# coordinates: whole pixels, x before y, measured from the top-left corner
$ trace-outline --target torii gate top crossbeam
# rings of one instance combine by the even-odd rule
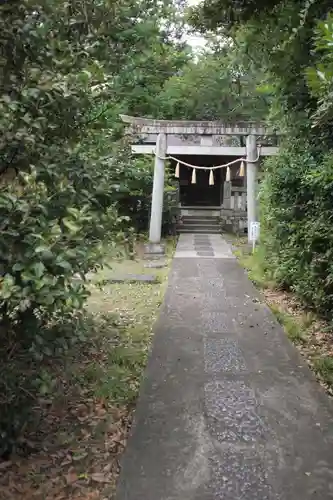
[[[133,117],[125,115],[120,115],[122,121],[130,125],[132,129],[139,131],[141,133],[154,134],[158,134],[162,132],[168,134],[197,135],[239,135],[274,136],[280,134],[268,128],[262,123],[247,122],[229,123],[225,123],[218,121],[200,121],[158,120]]]

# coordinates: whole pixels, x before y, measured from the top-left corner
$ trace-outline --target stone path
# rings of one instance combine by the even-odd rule
[[[175,256],[164,304],[156,327],[153,347],[136,413],[136,420],[124,457],[116,499],[121,500],[321,500],[333,499],[333,409],[332,404],[280,327],[232,255],[231,250],[221,237],[209,236],[201,239],[192,235],[182,235]],[[212,250],[198,248],[203,240]],[[215,255],[199,255],[205,251]]]
[[[175,256],[175,258],[234,258],[233,254],[229,245],[223,240],[219,234],[201,234],[198,233],[194,234],[180,234]]]

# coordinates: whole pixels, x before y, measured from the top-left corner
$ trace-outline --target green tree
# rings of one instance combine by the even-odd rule
[[[152,178],[150,162],[135,164],[121,144],[112,144],[118,125],[118,110],[151,114],[153,98],[161,89],[166,78],[165,71],[171,72],[188,57],[180,43],[171,39],[175,16],[171,1],[154,2],[149,0],[101,1],[23,0],[1,3],[0,11],[0,168],[2,187],[0,195],[1,232],[0,255],[1,286],[0,291],[1,335],[0,390],[2,396],[0,410],[0,455],[12,447],[17,431],[25,418],[23,408],[28,402],[27,394],[38,390],[40,380],[31,380],[31,363],[41,363],[52,356],[61,341],[61,331],[49,328],[60,317],[70,317],[83,306],[87,294],[84,275],[102,264],[104,247],[107,242],[123,241],[129,229],[131,210],[124,211],[125,203],[138,193],[144,193],[147,200]],[[145,83],[150,86],[147,93],[141,96],[133,68],[141,68],[142,62],[160,65],[156,76],[154,67],[145,66]],[[160,19],[169,19],[173,20],[162,29]],[[16,180],[8,180],[14,171]]]
[[[313,116],[314,126],[332,122],[333,116],[333,30],[333,14],[329,13],[325,21],[320,21],[316,30],[314,39],[315,43],[315,50],[319,57],[316,63],[315,67],[310,67],[307,71],[308,83],[313,95],[317,100],[317,109]]]
[[[278,0],[244,1],[215,0],[214,2],[206,2],[192,10],[190,18],[198,30],[216,32],[232,38],[233,42],[230,57],[249,74],[261,74],[257,89],[269,98],[270,103],[268,121],[284,134],[279,154],[265,163],[263,179],[261,186],[262,241],[270,268],[280,286],[294,290],[301,299],[321,313],[329,316],[333,308],[331,257],[333,246],[330,224],[332,213],[331,189],[333,140],[332,127],[332,27],[331,1],[323,0],[282,1]]]
[[[263,118],[267,112],[267,104],[265,98],[256,89],[256,83],[254,78],[242,72],[241,68],[231,60],[228,47],[216,54],[204,51],[197,59],[189,63],[176,75],[172,77],[166,82],[163,90],[160,95],[161,103],[161,113],[167,118],[189,119],[224,120],[234,121],[246,119],[259,120]]]

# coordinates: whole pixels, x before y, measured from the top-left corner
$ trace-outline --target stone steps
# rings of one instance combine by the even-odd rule
[[[219,228],[207,229],[207,227],[203,227],[191,226],[190,229],[187,225],[187,227],[178,228],[178,230],[177,230],[179,234],[183,234],[187,233],[190,234],[194,233],[201,234],[220,234],[220,230]]]
[[[195,224],[193,225],[198,224],[219,225],[219,218],[217,217],[200,217],[196,216],[196,217],[183,216],[182,219],[184,224],[189,224],[187,225]]]
[[[200,216],[197,215],[193,216],[182,216],[182,223],[177,226],[178,233],[197,233],[216,234],[220,233],[220,221],[218,217],[204,216]]]

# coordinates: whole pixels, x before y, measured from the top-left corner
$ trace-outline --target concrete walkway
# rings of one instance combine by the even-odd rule
[[[333,411],[332,404],[274,318],[267,306],[260,302],[260,297],[233,256],[230,248],[220,237],[201,235],[182,235],[175,255],[167,293],[155,331],[154,344],[136,414],[136,422],[126,450],[116,500],[333,500]]]

